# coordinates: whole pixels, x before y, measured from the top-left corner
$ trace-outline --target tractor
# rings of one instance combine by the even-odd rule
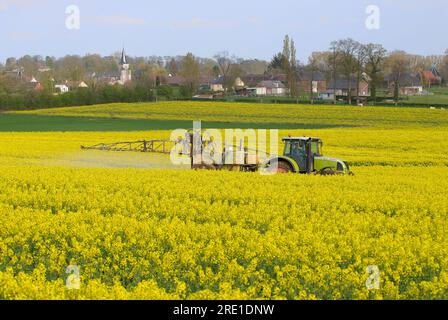
[[[302,137],[288,137],[283,139],[284,145],[283,155],[270,160],[268,166],[269,167],[275,168],[277,173],[294,173],[309,174],[332,175],[340,175],[344,174],[353,175],[347,162],[339,159],[323,156],[322,150],[323,146],[323,142],[320,138]]]
[[[221,164],[206,164],[203,157],[200,163],[195,163],[193,155],[197,154],[201,155],[208,141],[201,138],[197,150],[193,145],[193,135],[190,131],[186,140],[187,148],[186,154],[191,158],[191,169],[225,170],[251,172],[255,172],[261,170],[268,173],[292,173],[309,174],[332,175],[343,175],[347,174],[352,175],[348,163],[338,159],[322,156],[322,150],[323,144],[320,138],[298,137],[288,137],[283,139],[284,145],[284,151],[282,156],[275,156],[267,155],[267,160],[261,161],[258,156],[254,156],[254,151],[243,148],[243,146],[226,146],[222,155],[223,161]],[[155,153],[170,154],[173,147],[177,141],[165,140],[143,140],[141,141],[111,143],[103,143],[88,147],[82,146],[82,150],[90,150],[113,151],[124,152],[129,151],[134,152]],[[243,163],[233,164],[226,164],[224,161],[228,150],[242,154]]]

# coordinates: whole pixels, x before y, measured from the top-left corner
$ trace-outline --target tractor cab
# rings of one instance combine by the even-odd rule
[[[320,138],[296,137],[289,137],[282,139],[285,145],[284,150],[284,156],[293,159],[298,165],[300,172],[306,173],[310,173],[314,171],[314,162],[313,160],[315,156],[320,156],[323,144]]]

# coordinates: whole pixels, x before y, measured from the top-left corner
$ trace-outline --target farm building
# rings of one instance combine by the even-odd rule
[[[284,84],[280,81],[276,80],[264,80],[266,81],[262,81],[256,86],[257,90],[257,95],[264,96],[262,95],[271,96],[285,96],[288,94],[288,90]]]
[[[366,97],[370,96],[370,87],[369,83],[370,79],[365,73],[363,75],[358,83],[357,78],[353,77],[349,80],[343,77],[336,78],[336,82],[333,80],[329,81],[328,86],[327,93],[332,93],[337,95],[335,96],[348,96],[351,91],[351,96],[356,97],[359,89],[359,97]]]
[[[311,93],[318,94],[327,90],[327,81],[324,73],[320,72],[305,71],[303,70],[298,73],[298,86],[299,92]]]
[[[418,95],[423,93],[423,88],[422,75],[419,73],[405,73],[400,76],[398,80],[399,84],[399,94],[407,96],[414,95]],[[395,79],[393,75],[389,75],[385,77],[385,81],[387,82],[387,86],[391,95],[393,95],[395,91]]]

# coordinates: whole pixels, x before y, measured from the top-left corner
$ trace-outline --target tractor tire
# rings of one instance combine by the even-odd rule
[[[268,165],[267,170],[268,173],[271,174],[285,174],[292,173],[293,171],[293,169],[290,164],[285,161],[280,160],[271,160]]]
[[[287,162],[283,161],[279,161],[278,163],[277,172],[279,174],[284,174],[291,173],[293,171],[291,167]]]
[[[325,168],[321,170],[317,173],[320,175],[325,176],[331,176],[338,175],[338,172],[331,168]]]

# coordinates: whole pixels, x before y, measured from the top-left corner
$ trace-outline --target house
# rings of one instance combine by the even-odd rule
[[[239,95],[244,96],[266,96],[267,94],[267,88],[265,87],[250,87],[252,88],[247,88]]]
[[[207,91],[214,92],[224,92],[224,77],[218,77],[216,78],[212,76],[207,75],[203,75],[199,77],[199,91],[203,92]],[[185,84],[186,80],[183,76],[173,75],[169,74],[167,78],[163,79],[163,82],[167,85],[174,87],[179,87]]]
[[[89,86],[83,81],[65,81],[65,86],[66,84],[69,89],[70,90],[77,89],[88,88]]]
[[[423,86],[422,77],[421,73],[404,73],[399,76],[398,80],[399,86],[399,94],[407,96],[423,94]],[[385,78],[390,95],[394,95],[395,89],[395,84],[396,80],[394,75],[387,75]]]
[[[442,77],[434,65],[431,71],[423,71],[421,72],[422,84],[429,87],[436,85],[436,86],[440,86],[442,83]]]
[[[65,93],[69,92],[69,87],[65,84],[57,84],[59,85],[55,85],[55,90],[56,88],[57,92],[62,94]]]
[[[286,80],[286,75],[281,74],[277,75],[261,74],[249,74],[242,77],[241,80],[244,82],[245,86],[253,88],[257,86],[260,82],[265,81],[270,81],[268,80],[274,81],[278,81],[285,82]]]
[[[266,95],[267,96],[285,96],[288,94],[288,90],[284,84],[280,81],[274,80],[264,80],[266,81],[261,81],[256,87],[256,95],[262,96]]]
[[[319,101],[320,100],[329,101],[335,100],[335,96],[333,92],[333,90],[325,90],[327,91],[320,92],[318,96]]]
[[[224,90],[224,86],[225,78],[222,76],[220,76],[214,79],[209,83],[210,89],[213,92],[222,92],[226,90]],[[203,85],[206,83],[202,83]]]
[[[84,81],[80,81],[78,85],[78,88],[88,88],[89,87]]]
[[[299,92],[311,93],[318,94],[327,91],[327,80],[324,73],[316,71],[314,72],[310,71],[300,70],[298,73],[298,86]]]
[[[243,80],[239,77],[238,76],[235,80],[235,81],[234,85],[236,90],[237,90],[241,89],[245,87],[245,84]]]
[[[39,81],[34,88],[35,92],[36,91],[42,92],[44,89],[44,87]]]
[[[185,80],[185,78],[181,76],[173,75],[169,74],[167,78],[164,79],[164,83],[167,85],[175,87],[179,87],[184,84]]]
[[[347,97],[350,93],[352,97],[356,97],[359,89],[359,97],[370,97],[370,87],[369,83],[371,79],[364,73],[361,77],[359,83],[355,77],[351,77],[349,80],[344,77],[338,77],[335,82],[333,79],[329,81],[328,86],[327,93],[332,93],[338,96],[342,96]]]

